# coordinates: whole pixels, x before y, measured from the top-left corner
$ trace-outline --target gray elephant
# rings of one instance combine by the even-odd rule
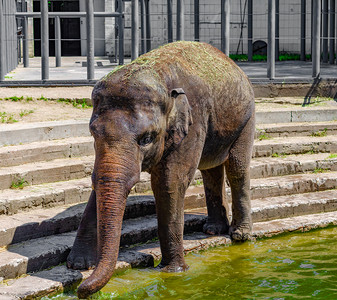
[[[82,219],[73,248],[68,258],[68,267],[78,269],[96,267],[93,273],[78,289],[79,298],[84,298],[101,289],[109,280],[113,273],[118,255],[123,217],[127,197],[131,189],[139,179],[142,170],[151,173],[151,183],[155,198],[158,221],[158,232],[162,256],[160,267],[166,271],[182,271],[186,269],[183,252],[184,196],[197,168],[201,170],[205,189],[208,218],[203,230],[209,234],[230,233],[234,240],[245,240],[249,238],[252,226],[250,199],[250,165],[255,127],[254,96],[252,87],[247,77],[237,65],[220,51],[206,43],[188,42],[174,42],[145,54],[129,64],[113,71],[97,83],[92,93],[93,111],[90,123],[90,130],[95,140],[95,163],[92,178],[93,190]],[[230,225],[224,187],[225,170],[231,187],[232,197],[232,220]]]

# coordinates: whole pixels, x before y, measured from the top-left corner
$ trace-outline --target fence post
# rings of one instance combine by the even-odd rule
[[[312,77],[316,78],[320,76],[320,35],[321,13],[321,0],[313,0],[313,5],[312,9],[313,9],[312,13],[313,17],[313,23],[312,42]]]
[[[228,57],[229,55],[230,41],[230,0],[221,0],[221,49]]]
[[[253,0],[248,0],[248,61],[253,61]]]
[[[330,0],[323,0],[323,23],[322,21],[323,29],[323,61],[324,63],[328,63],[328,24],[329,26],[328,17],[328,1]]]
[[[86,21],[87,29],[87,79],[89,80],[93,80],[94,78],[94,13],[93,0],[86,0],[86,13],[87,23]]]
[[[146,19],[146,50],[147,52],[151,50],[151,20],[150,9],[150,5],[149,0],[145,0]]]
[[[195,41],[200,41],[200,13],[199,0],[194,0],[194,37]]]
[[[279,0],[276,0],[275,7],[276,5],[275,22],[275,60],[278,61],[279,59]]]
[[[3,9],[3,5],[2,0],[0,0],[0,81],[3,81],[5,78],[5,74],[6,74],[4,61],[5,55],[4,48],[5,50],[5,43],[4,26],[4,22],[3,17],[4,19]]]
[[[61,67],[61,27],[60,18],[61,17],[57,16],[55,18],[55,51],[56,67]]]
[[[132,60],[136,59],[139,55],[139,8],[138,1],[140,0],[132,0],[131,3],[132,8],[131,15],[132,13],[131,28],[131,60]]]
[[[26,17],[24,17],[23,22],[23,64],[25,68],[29,67],[29,54],[28,37],[28,18]]]
[[[146,50],[145,30],[146,29],[145,16],[145,4],[144,0],[140,0],[141,10],[141,54],[144,54]]]
[[[306,59],[306,55],[305,57],[306,51],[306,0],[301,0],[301,32],[300,51],[300,57],[301,61],[305,61]]]
[[[122,14],[123,14],[123,2],[122,0],[118,0],[118,11],[120,14],[120,16],[118,18],[118,31],[119,43],[118,41],[119,49],[118,51],[119,55],[119,65],[123,65],[124,63],[124,18]]]
[[[268,37],[267,58],[267,76],[270,80],[275,78],[275,35],[276,11],[275,0],[268,0]]]
[[[329,57],[329,62],[330,64],[334,64],[335,56],[335,0],[330,0],[330,30]]]
[[[174,42],[173,41],[173,21],[172,16],[173,12],[172,7],[172,0],[167,0],[167,16],[168,34],[168,43]]]
[[[49,78],[49,28],[48,7],[48,0],[41,0],[41,53],[42,71],[42,80],[48,80]]]
[[[185,11],[184,0],[177,0],[177,40],[184,40],[184,17]]]

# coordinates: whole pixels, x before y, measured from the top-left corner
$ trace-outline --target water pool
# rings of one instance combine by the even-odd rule
[[[187,255],[186,260],[191,269],[184,273],[172,274],[162,273],[152,269],[142,269],[128,270],[112,278],[100,294],[96,294],[93,298],[108,299],[218,299],[224,298],[235,299],[337,299],[337,227],[303,233],[294,234],[224,247],[219,247],[202,252]],[[57,295],[47,299],[74,299],[74,293]]]

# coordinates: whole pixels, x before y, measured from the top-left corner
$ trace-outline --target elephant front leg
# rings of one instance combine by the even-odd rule
[[[193,174],[191,175],[183,174],[183,172],[176,167],[167,167],[160,165],[152,172],[151,177],[152,187],[156,201],[156,207],[158,222],[158,233],[162,255],[162,259],[159,266],[163,271],[172,272],[180,272],[188,269],[184,259],[183,237],[184,225],[184,200],[185,192],[189,184],[193,177],[195,170],[188,174]]]
[[[205,190],[206,202],[207,206],[208,216],[207,220],[202,230],[207,234],[213,235],[217,234],[228,233],[229,228],[228,209],[228,204],[226,198],[224,180],[224,164],[211,169],[201,171]]]
[[[95,191],[92,191],[87,205],[83,215],[78,229],[76,238],[72,249],[67,259],[67,265],[69,268],[81,270],[84,269],[89,269],[94,267],[96,263],[97,253],[97,223],[96,200],[96,195]]]

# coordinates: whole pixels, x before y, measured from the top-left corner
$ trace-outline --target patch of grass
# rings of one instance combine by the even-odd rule
[[[74,100],[66,98],[60,98],[56,101],[59,102],[63,102],[68,104],[72,104],[74,106],[72,107],[87,109],[85,108],[90,108],[93,106],[88,105],[85,98],[81,99],[74,99]]]
[[[8,114],[5,112],[0,112],[0,122],[3,123],[13,123],[18,122],[14,117],[14,115],[12,114]]]
[[[202,186],[203,185],[203,181],[198,179],[199,180],[195,180],[194,185],[197,186]]]
[[[17,102],[23,99],[23,96],[20,97],[14,96],[10,97],[6,97],[5,100],[10,100],[14,102]]]
[[[30,97],[27,96],[25,100],[28,102],[31,101],[33,101],[33,99],[34,98]]]
[[[308,155],[312,154],[314,154],[318,153],[313,150],[310,150],[304,153],[305,154],[310,154]]]
[[[284,153],[276,153],[278,152],[274,153],[270,156],[272,157],[277,158],[284,158],[288,155]]]
[[[5,75],[5,79],[12,79],[13,77],[14,76]]]
[[[22,189],[26,186],[28,186],[28,182],[23,178],[19,179],[17,181],[13,181],[10,187],[12,189]]]
[[[261,140],[259,141],[263,140],[267,140],[273,138],[271,136],[265,133],[261,133],[258,137],[258,140]]]
[[[45,98],[42,94],[41,97],[37,99],[40,100],[47,101],[49,99]]]
[[[315,132],[314,132],[310,135],[313,137],[323,137],[327,136],[327,128],[323,128],[325,129]]]
[[[333,153],[331,154],[326,158],[329,159],[337,158],[337,153]]]
[[[19,113],[20,117],[23,117],[28,115],[34,112],[34,110],[23,110]]]
[[[328,169],[319,168],[315,168],[313,171],[314,174],[322,173],[328,171]]]

